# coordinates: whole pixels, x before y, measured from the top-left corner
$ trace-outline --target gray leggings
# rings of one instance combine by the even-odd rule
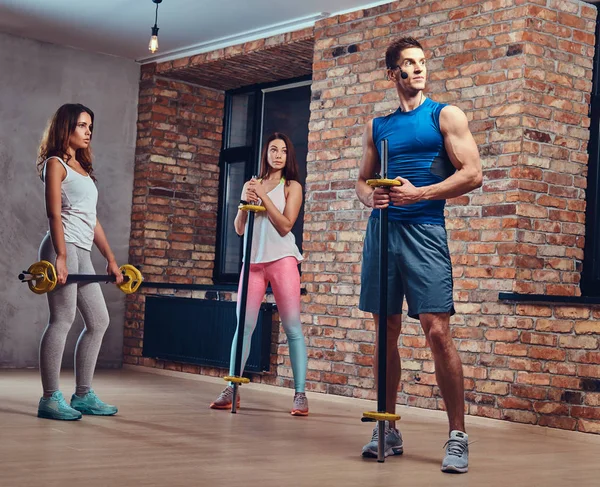
[[[109,323],[109,315],[99,283],[73,284],[58,287],[47,295],[50,312],[49,322],[42,336],[40,347],[40,369],[44,394],[49,395],[58,390],[61,364],[67,336],[76,316],[76,309],[82,315],[85,326],[78,340],[75,351],[75,364],[76,394],[83,395],[89,392],[103,337]],[[96,274],[91,260],[91,252],[67,243],[67,267],[69,274]],[[39,260],[46,260],[54,264],[56,257],[50,236],[48,234],[42,241],[39,251]]]

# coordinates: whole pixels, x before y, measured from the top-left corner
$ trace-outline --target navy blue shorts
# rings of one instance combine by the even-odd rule
[[[402,314],[403,298],[407,297],[408,315],[412,318],[418,319],[420,313],[446,313],[454,314],[452,269],[445,227],[440,225],[422,224],[408,224],[395,221],[388,221],[388,315]],[[361,277],[361,291],[358,309],[379,315],[379,218],[369,218],[364,244]]]

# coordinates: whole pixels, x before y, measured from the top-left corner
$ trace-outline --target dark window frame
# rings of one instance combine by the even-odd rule
[[[590,138],[588,146],[589,157],[586,196],[586,223],[584,257],[581,278],[581,289],[582,295],[587,297],[600,296],[600,157],[600,38],[600,17],[596,21],[596,48],[593,63],[593,74],[592,89],[590,101]]]
[[[238,162],[244,157],[246,161],[245,174],[246,181],[259,171],[262,118],[262,113],[264,90],[270,88],[289,85],[302,82],[311,81],[311,75],[269,83],[256,84],[227,91],[225,95],[222,142],[219,164],[219,192],[218,199],[217,232],[213,278],[214,284],[234,284],[238,282],[240,272],[232,273],[224,272],[225,243],[226,237],[225,227],[226,205],[225,196],[227,181],[227,164]],[[254,104],[252,126],[252,145],[232,148],[227,147],[230,135],[232,99],[234,95],[254,93]],[[242,252],[243,238],[239,238],[239,244]]]

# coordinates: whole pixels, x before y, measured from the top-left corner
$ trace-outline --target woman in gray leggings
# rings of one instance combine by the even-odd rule
[[[60,107],[52,118],[41,143],[37,167],[45,188],[46,208],[50,229],[40,245],[39,259],[55,263],[58,287],[47,295],[50,312],[49,322],[42,337],[40,347],[40,367],[43,390],[38,409],[38,417],[60,420],[78,420],[83,414],[104,415],[115,415],[118,409],[101,401],[90,386],[103,337],[109,323],[109,316],[99,283],[66,283],[68,274],[95,274],[91,259],[91,250],[94,244],[107,260],[107,272],[116,276],[116,282],[121,283],[123,278],[96,214],[96,206],[98,194],[93,173],[90,144],[92,136],[93,112],[81,104],[67,104]],[[75,353],[75,369],[76,387],[69,406],[59,389],[59,376],[66,339],[76,315],[76,309],[80,312],[86,325],[78,340]]]

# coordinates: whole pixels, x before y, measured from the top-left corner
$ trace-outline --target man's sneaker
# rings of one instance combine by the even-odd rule
[[[55,391],[50,398],[42,397],[39,402],[38,411],[38,417],[42,418],[58,420],[64,420],[69,421],[78,420],[83,416],[80,412],[70,407],[65,400],[63,394],[59,391]]]
[[[296,416],[308,416],[309,412],[308,401],[305,393],[296,393],[294,397],[293,406],[291,411],[291,415]]]
[[[401,455],[403,452],[403,443],[401,433],[396,429],[389,428],[389,422],[385,421],[385,451],[384,453],[385,457],[392,455]],[[378,454],[378,426],[374,427],[371,441],[363,447],[362,452],[363,457],[377,458]]]
[[[106,404],[97,397],[93,390],[90,390],[85,396],[81,397],[73,394],[71,398],[71,407],[86,415],[91,415],[110,416],[116,414],[118,411],[117,407],[112,405]]]
[[[232,409],[233,386],[227,386],[221,393],[215,401],[210,404],[210,408],[215,409]],[[238,387],[237,399],[237,403],[236,407],[240,409],[240,393]]]
[[[450,434],[450,439],[445,443],[446,450],[446,454],[443,460],[441,469],[443,472],[458,473],[466,473],[468,470],[468,435],[465,433],[454,429]]]

